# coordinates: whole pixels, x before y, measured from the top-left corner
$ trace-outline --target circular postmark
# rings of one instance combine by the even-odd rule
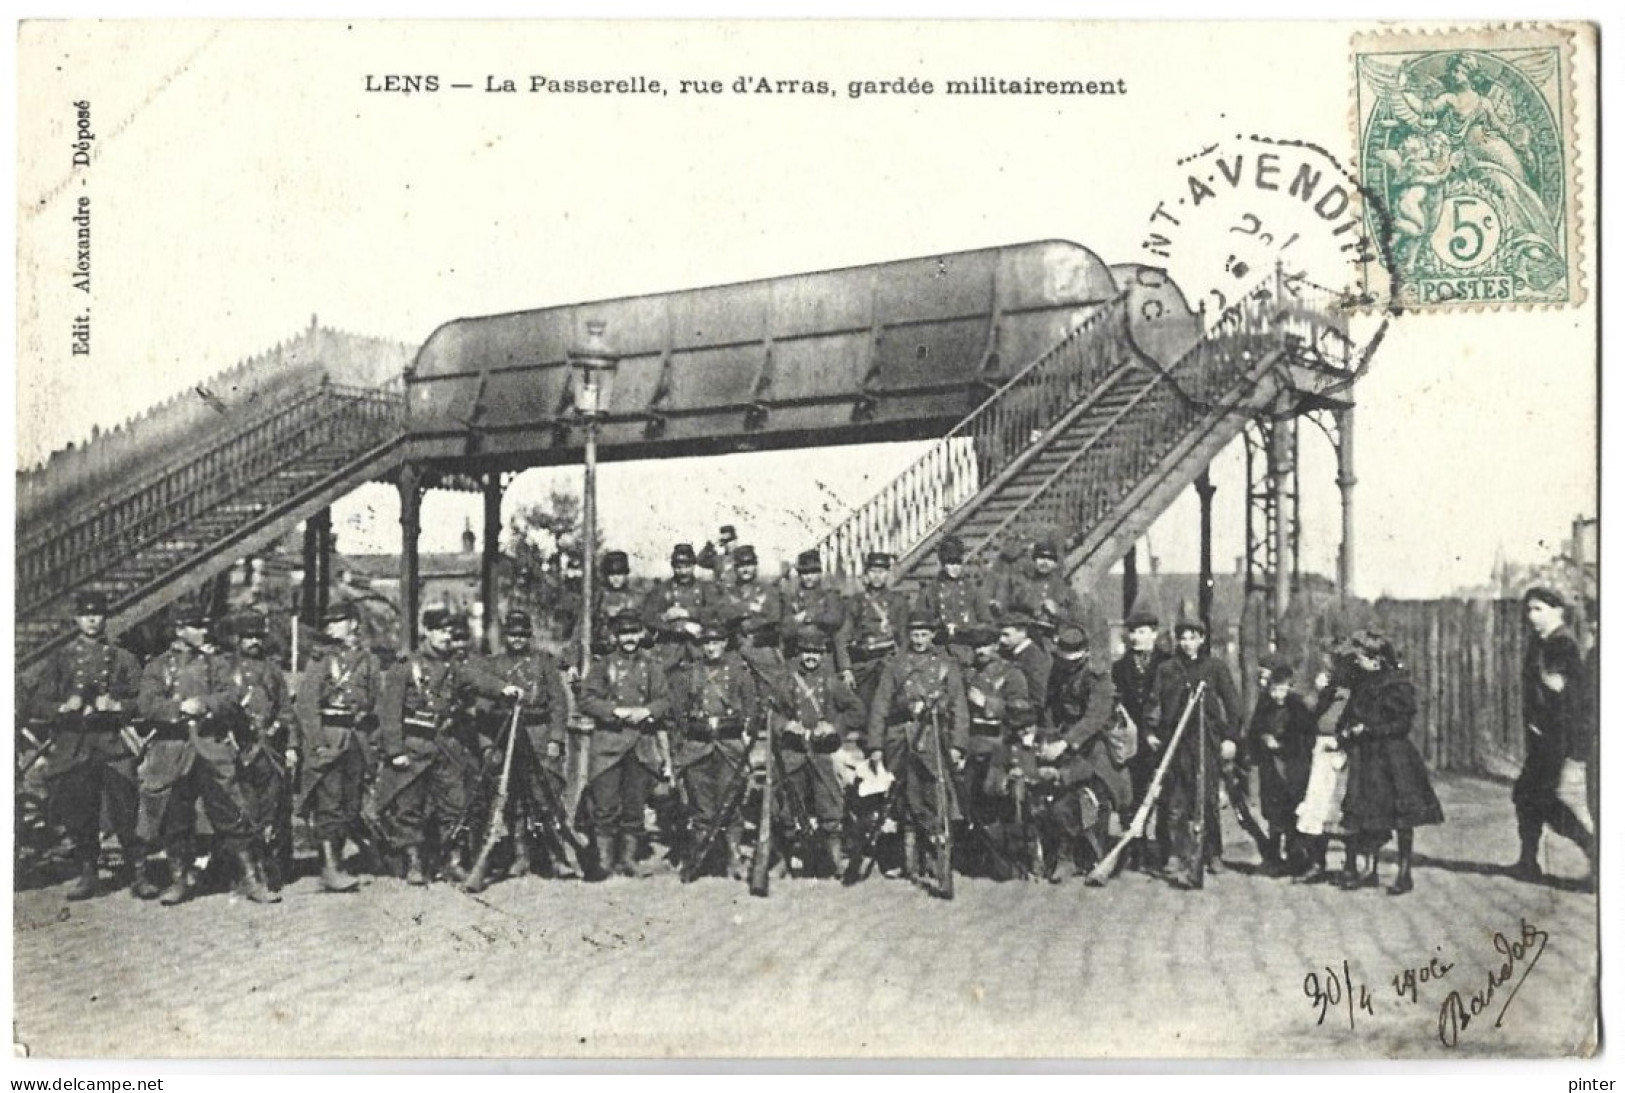
[[[1267,329],[1293,339],[1321,374],[1316,393],[1331,394],[1355,382],[1364,372],[1400,306],[1402,278],[1394,271],[1388,203],[1366,191],[1353,171],[1315,142],[1241,133],[1203,146],[1178,160],[1176,179],[1153,206],[1144,229],[1141,260],[1160,266],[1199,313],[1203,335],[1210,341],[1229,333],[1257,336]],[[1378,295],[1367,289],[1364,271],[1373,262],[1389,272]]]

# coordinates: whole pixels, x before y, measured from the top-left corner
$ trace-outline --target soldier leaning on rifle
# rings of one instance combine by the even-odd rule
[[[137,836],[164,845],[171,870],[171,884],[158,896],[164,905],[180,904],[192,896],[197,882],[192,867],[197,801],[201,801],[219,848],[234,856],[243,874],[239,890],[249,901],[276,903],[282,898],[269,890],[254,840],[255,828],[238,779],[238,747],[231,733],[234,710],[239,709],[224,660],[204,650],[209,620],[204,609],[186,605],[171,615],[177,633],[173,644],[144,667],[138,702],[141,716],[154,730],[139,769],[141,796]],[[145,876],[137,879],[137,894],[149,898],[156,891]]]
[[[1111,675],[1117,698],[1138,736],[1134,757],[1129,762],[1128,768],[1133,790],[1131,809],[1138,810],[1162,757],[1166,741],[1158,735],[1159,727],[1151,718],[1152,690],[1157,670],[1171,655],[1158,644],[1159,618],[1148,610],[1136,609],[1125,620],[1125,653],[1113,664]],[[1157,809],[1157,822],[1129,853],[1125,867],[1150,870],[1163,868],[1168,855],[1168,841],[1164,809]]]
[[[256,849],[264,860],[277,861],[292,849],[285,844],[292,834],[284,829],[281,817],[283,797],[289,790],[284,757],[288,746],[286,721],[290,719],[286,680],[280,667],[265,655],[264,643],[268,630],[266,617],[256,613],[237,617],[230,630],[236,651],[225,658],[226,674],[236,703],[238,745],[238,781],[253,825]],[[278,888],[290,878],[278,871]]]
[[[456,656],[452,646],[454,619],[449,611],[433,607],[423,614],[424,646],[395,665],[385,674],[379,708],[380,736],[386,763],[380,775],[378,791],[379,821],[392,848],[406,855],[408,884],[421,886],[429,881],[422,846],[432,833],[441,855],[440,873],[457,884],[467,879],[462,835],[468,820],[469,786],[480,759],[471,707],[478,696],[517,698],[523,693],[519,687],[496,680]]]
[[[657,582],[642,602],[642,616],[645,627],[654,635],[656,654],[668,672],[694,658],[694,650],[698,641],[702,617],[710,612],[714,595],[713,587],[696,580],[696,559],[692,544],[680,543],[674,546],[670,560],[672,576],[667,580]]]
[[[564,758],[569,701],[561,666],[547,650],[533,647],[532,618],[522,610],[509,611],[502,623],[503,652],[482,659],[478,665],[486,675],[520,689],[520,736],[515,744],[510,775],[509,815],[503,818],[512,833],[514,853],[510,876],[521,876],[531,872],[531,825],[556,810],[565,786]],[[501,735],[511,719],[512,704],[505,702],[489,702],[489,734],[499,752],[506,745]],[[569,875],[568,863],[558,859],[554,848],[546,848],[555,855],[548,864],[556,876]],[[554,823],[569,822],[569,816],[550,816]]]
[[[1025,729],[1030,729],[1035,719],[1035,704],[1031,701],[1026,675],[1000,655],[1000,632],[991,626],[972,624],[957,631],[957,639],[971,650],[971,663],[964,676],[969,719],[969,737],[961,783],[966,817],[994,837],[1002,839],[1005,825],[1014,818],[1009,782],[1015,757],[1012,747]],[[972,844],[966,859],[981,865],[981,872],[1000,880],[1010,879],[1005,864],[993,857],[978,861],[987,848]]]
[[[844,646],[833,644],[846,623],[847,605],[839,590],[824,585],[822,560],[818,550],[808,550],[798,555],[795,580],[784,594],[783,652],[787,658],[795,656],[798,636],[809,626],[818,629],[835,648],[835,670],[843,673],[850,669]]]
[[[872,552],[866,556],[862,590],[848,598],[845,630],[837,635],[837,662],[844,658],[851,671],[845,680],[872,713],[874,696],[885,664],[906,637],[912,604],[906,593],[888,588],[894,557],[886,552]]]
[[[1214,873],[1222,870],[1218,801],[1222,762],[1235,758],[1239,731],[1239,700],[1227,666],[1207,652],[1207,628],[1199,619],[1181,619],[1175,627],[1177,654],[1159,667],[1153,690],[1153,704],[1148,716],[1158,728],[1157,734],[1172,745],[1173,735],[1199,684],[1207,683],[1200,704],[1194,709],[1168,768],[1162,793],[1172,851],[1166,872],[1175,887],[1192,888],[1200,858]],[[1196,809],[1204,809],[1204,841],[1200,847],[1195,842]]]
[[[785,612],[783,598],[777,587],[760,581],[757,554],[752,546],[742,545],[734,553],[733,581],[723,583],[719,588],[720,611],[737,632],[739,654],[763,670],[769,670],[782,664],[778,649]]]
[[[136,837],[137,793],[132,723],[141,670],[135,655],[110,643],[104,635],[108,601],[102,593],[88,592],[76,597],[76,635],[67,645],[50,656],[37,678],[33,699],[34,717],[51,725],[51,742],[44,762],[52,820],[66,830],[78,876],[65,897],[78,902],[97,894],[103,807],[128,863],[138,867],[142,853]]]
[[[968,740],[969,716],[962,674],[952,656],[935,645],[939,621],[926,616],[915,616],[908,623],[908,648],[885,662],[869,712],[868,750],[871,764],[882,758],[888,770],[903,783],[905,873],[919,874],[915,853],[917,834],[935,830],[939,822],[935,786],[939,765],[945,761],[950,769],[962,764]],[[959,820],[959,809],[950,776],[948,786],[949,823]],[[932,754],[931,747],[940,746],[926,724],[934,721],[947,757]]]
[[[625,876],[636,875],[635,859],[644,824],[644,808],[664,765],[655,733],[671,712],[667,674],[643,647],[644,630],[635,613],[614,619],[614,650],[594,662],[582,685],[580,711],[594,721],[589,757],[587,801],[598,850],[598,868],[591,879],[600,879],[609,870]]]
[[[1057,632],[1044,724],[1033,744],[1034,778],[1046,791],[1040,794],[1047,807],[1040,808],[1040,825],[1055,841],[1050,881],[1059,883],[1069,862],[1081,873],[1100,861],[1108,852],[1109,821],[1113,812],[1126,815],[1132,803],[1133,791],[1126,764],[1138,746],[1134,729],[1116,715],[1117,700],[1110,677],[1092,668],[1085,633],[1080,627],[1064,626]]]
[[[701,658],[681,665],[670,675],[670,704],[677,735],[672,758],[678,776],[682,778],[693,814],[690,844],[696,846],[717,821],[725,796],[740,764],[746,761],[746,739],[758,716],[758,694],[754,676],[739,654],[727,650],[727,632],[717,623],[708,619],[699,630]],[[741,824],[736,818],[722,834],[727,857],[727,872],[737,880],[744,875],[738,847]]]
[[[361,827],[365,782],[374,775],[378,758],[378,704],[382,691],[382,671],[376,657],[361,641],[358,612],[353,604],[335,605],[323,616],[324,644],[310,659],[300,680],[295,705],[294,735],[286,757],[291,770],[300,768],[299,811],[306,811],[321,852],[323,887],[330,892],[355,891],[360,882],[342,869],[344,843],[352,834],[363,846],[369,841]]]
[[[923,586],[918,597],[921,612],[942,619],[946,645],[964,667],[971,665],[974,643],[966,638],[964,632],[991,622],[988,604],[979,583],[966,574],[964,565],[966,554],[963,542],[954,535],[943,538],[938,548],[939,571],[937,577]]]
[[[785,790],[801,813],[810,817],[817,825],[825,861],[820,864],[832,875],[838,874],[846,867],[842,836],[844,793],[832,759],[848,731],[862,731],[866,715],[855,693],[826,661],[830,639],[818,626],[804,626],[797,637],[794,665],[784,675],[780,707],[791,712],[770,714],[779,719],[778,736]]]

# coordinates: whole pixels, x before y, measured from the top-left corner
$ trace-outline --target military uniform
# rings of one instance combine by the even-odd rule
[[[704,833],[712,827],[725,803],[724,797],[740,766],[747,759],[745,742],[758,717],[758,692],[753,672],[738,653],[724,651],[718,660],[702,658],[680,666],[671,676],[671,711],[677,737],[672,756],[676,771],[686,787],[695,832]],[[732,863],[737,862],[737,823],[726,835]],[[722,641],[725,635],[710,625],[701,634],[702,641]]]
[[[346,837],[360,834],[366,782],[375,777],[379,761],[378,708],[383,688],[383,673],[376,656],[357,639],[347,643],[331,642],[315,654],[305,667],[296,695],[292,747],[301,762],[297,810],[308,814],[313,833],[322,848],[325,884],[337,890],[354,889],[354,880],[343,875],[337,864]],[[326,624],[356,620],[354,606],[338,605],[324,618]]]
[[[822,575],[822,561],[817,551],[806,551],[797,557],[797,579],[783,592],[784,630],[782,635],[784,652],[788,657],[796,652],[796,636],[808,627],[816,628],[835,651],[835,671],[847,671],[852,667],[847,660],[845,647],[836,641],[846,623],[847,609],[845,597],[836,589],[819,583],[812,587],[803,585],[803,575]]]
[[[458,660],[449,650],[443,654],[426,647],[401,660],[386,673],[379,705],[380,741],[387,760],[381,771],[378,788],[379,820],[389,844],[407,855],[409,884],[427,881],[421,847],[430,833],[434,833],[444,860],[443,874],[459,883],[463,878],[459,824],[468,821],[469,787],[480,758],[473,718],[473,704],[482,693],[494,698],[502,689],[471,664]],[[450,618],[433,608],[425,613],[424,626],[429,631],[450,630]]]
[[[1113,663],[1111,675],[1117,699],[1131,722],[1137,727],[1138,737],[1135,755],[1129,762],[1129,773],[1133,789],[1133,805],[1136,809],[1143,800],[1161,758],[1166,739],[1159,737],[1159,747],[1152,748],[1150,738],[1159,735],[1160,727],[1151,720],[1152,690],[1157,670],[1171,656],[1165,649],[1155,647],[1147,652],[1127,651]],[[1134,613],[1125,622],[1125,628],[1131,630],[1144,626],[1156,627],[1158,620],[1148,614]]]
[[[285,796],[290,790],[283,758],[288,744],[288,721],[292,720],[285,677],[280,666],[264,656],[241,650],[227,659],[227,678],[236,702],[239,734],[238,779],[261,851],[275,852],[281,862],[289,860],[291,832],[286,829],[281,815]],[[240,642],[263,638],[266,630],[263,617],[253,617],[238,622],[237,635]]]
[[[673,577],[657,583],[643,600],[641,614],[645,627],[653,634],[658,657],[668,671],[693,658],[701,618],[710,614],[715,593],[712,588],[694,578],[695,555],[690,544],[678,544],[672,555]]]
[[[1085,622],[1082,602],[1068,579],[1057,569],[1045,575],[1034,570],[1014,571],[1003,604],[1004,617],[1014,614],[1029,615],[1045,633],[1052,633],[1062,625],[1083,626]],[[1046,555],[1044,547],[1035,548],[1035,558],[1046,556],[1053,557],[1053,551]]]
[[[824,850],[831,873],[844,867],[840,838],[844,809],[844,796],[833,758],[846,732],[864,730],[866,717],[861,701],[826,659],[813,668],[798,658],[802,653],[827,652],[829,642],[823,631],[808,626],[797,641],[797,662],[784,673],[779,704],[785,712],[775,712],[783,788],[794,808],[814,822],[823,836]]]
[[[580,711],[595,721],[589,755],[587,801],[598,845],[601,870],[617,865],[622,874],[631,874],[639,836],[643,831],[645,805],[664,764],[655,733],[670,712],[668,675],[651,654],[641,649],[628,653],[617,646],[595,661],[582,684]],[[617,630],[624,634],[641,633],[641,625],[635,616],[618,620]],[[647,709],[649,717],[641,722],[620,718],[616,709]]]
[[[478,666],[491,680],[520,688],[520,736],[515,742],[510,777],[510,820],[515,836],[515,874],[529,871],[528,829],[536,823],[572,825],[574,819],[561,812],[566,778],[564,763],[570,702],[561,667],[551,654],[541,649],[510,650],[484,658]],[[511,611],[503,623],[504,640],[531,636],[532,626],[528,614]],[[490,703],[490,716],[504,724],[494,727],[493,740],[498,747],[505,744],[500,735],[511,716],[511,707],[504,713],[505,703]],[[555,871],[563,863],[554,860]]]
[[[68,898],[83,899],[95,893],[103,807],[128,861],[140,859],[136,833],[137,801],[136,762],[126,738],[134,717],[141,670],[134,655],[99,636],[80,634],[48,659],[36,679],[32,702],[35,719],[51,724],[51,744],[44,763],[51,817],[67,834],[80,876]],[[76,609],[84,616],[106,617],[106,600],[98,594],[81,595]],[[64,703],[75,707],[64,712]]]
[[[956,748],[963,752],[968,746],[969,716],[962,673],[951,655],[937,647],[920,653],[908,648],[899,652],[884,665],[869,712],[867,749],[881,751],[887,768],[904,783],[902,802],[906,817],[921,830],[932,831],[937,823],[935,778],[948,759],[931,753],[934,735],[926,726],[933,713],[944,750]],[[948,785],[949,820],[958,820],[959,810],[950,778]]]
[[[1239,700],[1228,668],[1204,650],[1195,660],[1179,653],[1160,664],[1154,681],[1150,719],[1158,726],[1157,735],[1170,742],[1191,696],[1202,682],[1207,684],[1200,706],[1192,711],[1190,721],[1168,768],[1162,795],[1172,852],[1187,870],[1195,870],[1198,853],[1206,862],[1218,861],[1222,850],[1218,805],[1221,765],[1220,746],[1223,741],[1236,742],[1239,735]],[[1204,808],[1205,843],[1197,847],[1194,826],[1198,807]],[[1176,633],[1191,628],[1201,629],[1198,623],[1186,622],[1176,628]],[[1199,771],[1205,770],[1205,778],[1199,779]]]
[[[844,660],[854,675],[855,689],[866,709],[872,714],[875,695],[885,664],[906,638],[912,607],[908,594],[898,590],[866,587],[847,598],[846,627],[836,638],[837,665]],[[890,570],[893,560],[890,554],[876,552],[866,557],[866,571]]]
[[[963,784],[965,792],[965,810],[971,819],[983,825],[999,825],[1011,819],[1007,777],[1014,755],[1011,747],[1022,730],[1034,724],[1035,710],[1025,674],[1007,660],[997,655],[985,659],[973,653],[972,664],[965,674],[969,728]],[[989,647],[997,640],[996,632],[973,625],[959,634],[973,650]]]
[[[778,648],[785,612],[783,596],[777,587],[760,582],[753,573],[758,563],[754,549],[747,545],[736,549],[734,579],[719,586],[718,609],[722,617],[737,630],[740,655],[749,659],[760,668],[768,669],[781,663]],[[744,570],[752,571],[747,580]]]
[[[942,620],[945,644],[965,668],[972,663],[973,649],[964,632],[993,621],[981,585],[961,569],[957,576],[949,574],[948,566],[962,567],[965,557],[965,549],[957,537],[948,536],[938,548],[939,572],[935,579],[924,584],[918,595],[918,604],[921,612]]]
[[[625,583],[618,587],[609,584],[608,577],[629,577],[630,571],[629,557],[622,551],[609,551],[604,554],[600,582],[593,592],[592,630],[592,648],[595,655],[606,653],[613,647],[612,633],[616,620],[626,616],[640,619],[644,606],[643,598]]]
[[[141,796],[137,835],[145,842],[162,842],[172,869],[172,886],[161,896],[165,904],[181,903],[192,894],[191,863],[198,801],[221,848],[236,856],[243,870],[243,892],[258,903],[280,901],[266,890],[262,868],[252,844],[255,829],[250,809],[239,784],[237,762],[240,749],[232,734],[234,710],[239,709],[225,660],[182,638],[146,665],[141,680],[138,703],[142,719],[150,725],[153,733],[139,769]],[[206,623],[196,608],[176,612],[176,628],[201,632]]]

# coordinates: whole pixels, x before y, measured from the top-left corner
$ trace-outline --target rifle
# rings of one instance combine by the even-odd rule
[[[511,717],[506,728],[507,736],[504,755],[490,817],[482,844],[464,885],[464,891],[477,894],[485,888],[485,875],[488,869],[490,857],[501,836],[504,818],[509,798],[512,767],[522,708],[522,702],[515,701]]]
[[[750,785],[750,750],[754,745],[755,737],[749,737],[746,742],[744,751],[722,798],[722,806],[718,811],[715,819],[702,838],[682,864],[679,875],[682,883],[690,883],[697,877],[699,870],[711,852],[718,838],[731,824],[743,806]]]
[[[853,851],[848,860],[847,868],[842,878],[842,885],[849,887],[865,879],[874,861],[873,852],[885,825],[886,820],[895,806],[895,795],[900,781],[894,779],[888,787],[877,808],[873,810],[872,816],[854,840]]]
[[[539,825],[547,837],[550,848],[560,855],[567,865],[579,875],[585,874],[580,857],[587,847],[586,841],[576,830],[550,780],[545,774],[532,780],[541,793],[542,814],[539,818]]]
[[[931,894],[950,901],[954,894],[952,864],[953,842],[952,822],[949,812],[948,784],[948,758],[941,731],[937,707],[932,705],[927,722],[931,737],[930,743],[936,766],[934,773],[937,820],[937,829],[931,838],[935,848],[936,887]]]
[[[1202,680],[1188,701],[1145,795],[1128,828],[1120,837],[1118,842],[1106,856],[1100,860],[1087,876],[1085,883],[1093,887],[1102,886],[1110,876],[1123,852],[1132,841],[1143,836],[1150,812],[1160,795],[1167,770],[1192,713],[1197,707],[1206,687],[1206,681]]]
[[[767,720],[767,739],[768,759],[764,769],[761,810],[755,849],[752,859],[749,878],[749,891],[752,896],[765,897],[769,894],[769,870],[773,844],[772,823],[776,783],[775,776],[775,762],[777,735],[775,719],[769,716]],[[748,766],[748,752],[744,764]]]
[[[1016,824],[1021,830],[1028,849],[1030,868],[1012,862],[997,848],[993,848],[995,854],[1004,864],[1016,866],[1015,871],[1034,881],[1042,879],[1046,874],[1042,836],[1032,818],[1026,780],[1018,769],[1010,780],[1011,794]],[[972,831],[976,830],[980,825],[972,824]]]
[[[1245,774],[1235,762],[1221,764],[1221,779],[1227,797],[1242,829],[1254,842],[1263,861],[1268,862],[1271,857],[1270,840],[1253,814],[1248,801]]]
[[[1208,752],[1205,728],[1205,705],[1199,704],[1197,710],[1197,753],[1196,804],[1194,820],[1194,862],[1187,863],[1191,871],[1191,888],[1199,890],[1204,886],[1206,866],[1207,809],[1212,796],[1206,782],[1208,763]],[[1198,687],[1206,686],[1204,680]]]
[[[43,740],[26,725],[21,725],[17,730],[31,749],[27,757],[20,760],[17,765],[16,776],[21,778],[27,775],[31,769],[47,756],[54,745],[54,740],[47,738]],[[17,753],[21,756],[21,750]]]

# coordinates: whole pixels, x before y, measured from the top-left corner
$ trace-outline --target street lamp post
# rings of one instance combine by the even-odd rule
[[[608,409],[618,359],[604,338],[605,323],[599,319],[587,323],[588,334],[584,342],[570,350],[570,359],[576,412],[585,427],[584,470],[582,585],[584,599],[581,620],[580,670],[584,679],[590,666],[593,641],[593,603],[598,549],[596,519],[596,475],[598,431]]]

